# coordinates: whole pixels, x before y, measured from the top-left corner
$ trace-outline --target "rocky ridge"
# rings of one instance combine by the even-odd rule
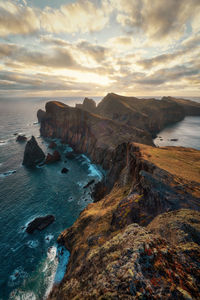
[[[200,152],[196,150],[182,147],[170,147],[158,148],[152,147],[152,137],[161,129],[168,124],[181,120],[189,113],[183,105],[171,99],[164,99],[160,101],[152,99],[143,103],[138,98],[128,98],[109,93],[92,113],[82,108],[71,108],[59,102],[49,102],[46,106],[46,111],[41,120],[41,134],[46,137],[59,138],[73,146],[76,151],[84,152],[91,156],[92,160],[100,164],[108,171],[104,182],[99,184],[95,192],[99,201],[89,205],[81,214],[73,226],[62,232],[57,242],[64,244],[71,254],[65,276],[61,283],[53,288],[48,299],[198,299],[200,293],[199,286],[199,268],[200,248],[199,244],[200,204]],[[142,145],[134,142],[147,143]],[[113,107],[113,101],[118,104]]]

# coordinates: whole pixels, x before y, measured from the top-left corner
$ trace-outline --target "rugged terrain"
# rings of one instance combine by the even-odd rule
[[[198,299],[200,294],[199,270],[200,252],[200,151],[188,148],[178,147],[169,147],[157,148],[153,146],[152,137],[165,126],[181,120],[187,115],[198,115],[199,104],[191,103],[186,103],[182,100],[167,97],[160,101],[153,99],[139,99],[131,97],[125,97],[114,94],[108,94],[97,107],[90,99],[86,99],[82,105],[72,108],[59,102],[50,102],[46,104],[46,112],[40,112],[41,133],[44,137],[61,138],[63,142],[69,143],[76,151],[83,152],[90,156],[94,162],[101,164],[108,171],[105,180],[97,186],[94,195],[97,202],[88,205],[86,209],[82,212],[73,226],[65,230],[59,237],[58,242],[65,245],[71,254],[68,266],[63,281],[59,285],[54,287],[48,299]]]
[[[127,163],[110,193],[99,201],[88,205],[71,228],[65,230],[60,236],[58,241],[65,246],[71,253],[70,259],[65,277],[59,286],[55,286],[48,299],[198,299],[199,293],[200,233],[200,154],[199,150],[171,147],[157,149],[150,146],[135,144],[129,144]],[[180,163],[185,172],[179,173]],[[174,162],[178,162],[177,167],[173,168]],[[195,161],[199,162],[192,168]]]

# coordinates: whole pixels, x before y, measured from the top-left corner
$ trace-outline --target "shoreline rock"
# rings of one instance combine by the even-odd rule
[[[17,142],[25,142],[27,139],[28,138],[24,135],[18,135],[16,139]]]
[[[30,234],[31,234],[36,230],[42,231],[44,229],[48,226],[55,221],[55,217],[52,215],[47,215],[47,216],[35,218],[34,220],[29,223],[26,229],[26,232]]]
[[[45,164],[50,164],[61,160],[61,156],[59,152],[60,151],[55,150],[53,153],[53,154],[48,153],[46,158],[45,160]]]
[[[25,147],[24,154],[24,156],[22,164],[26,166],[27,167],[34,167],[38,164],[42,162],[45,158],[45,155],[41,148],[39,146],[34,136],[32,136],[32,137],[27,143]]]

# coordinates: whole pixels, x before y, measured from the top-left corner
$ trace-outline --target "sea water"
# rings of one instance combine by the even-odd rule
[[[50,99],[14,99],[0,99],[0,299],[45,299],[52,288],[53,283],[58,283],[63,277],[69,257],[69,252],[57,245],[56,240],[61,231],[71,226],[77,218],[79,214],[91,200],[92,186],[87,189],[82,188],[93,178],[97,183],[102,177],[102,169],[95,165],[84,155],[77,155],[74,160],[65,159],[65,153],[72,150],[69,146],[60,144],[57,140],[59,150],[62,154],[62,161],[31,170],[26,168],[22,164],[25,143],[16,143],[16,133],[25,134],[29,139],[33,134],[45,153],[50,152],[47,141],[40,137],[36,114],[39,108],[44,108],[45,103]],[[187,146],[200,149],[199,133],[200,125],[200,117],[187,117],[183,120],[163,130],[159,135],[163,137],[159,145],[176,145]],[[56,217],[55,222],[41,232],[37,231],[30,235],[25,232],[25,227],[34,217],[52,214]],[[72,99],[56,99],[71,105],[82,102],[82,98]],[[70,171],[66,174],[60,173],[63,167],[67,167]],[[173,138],[178,138],[177,143],[169,140]]]
[[[36,114],[39,108],[43,109],[47,99],[27,99],[23,100],[17,99],[0,99],[0,106],[0,299],[44,299],[50,291],[53,284],[61,281],[65,272],[69,256],[69,252],[57,245],[56,241],[59,234],[66,228],[70,227],[78,217],[79,213],[92,201],[91,196],[92,186],[83,190],[83,186],[93,179],[97,182],[103,177],[101,168],[91,163],[88,157],[78,154],[74,160],[65,159],[65,154],[73,149],[66,145],[62,145],[57,139],[58,149],[62,154],[62,161],[33,169],[28,169],[22,165],[25,143],[16,142],[16,133],[26,135],[29,139],[33,134],[45,153],[51,152],[46,141],[40,135]],[[47,215],[52,213],[55,217],[55,221],[41,232],[36,231],[31,235],[26,233],[25,229],[27,224],[35,217]],[[83,99],[56,99],[71,105]],[[65,174],[60,173],[63,167],[69,168],[69,172]]]

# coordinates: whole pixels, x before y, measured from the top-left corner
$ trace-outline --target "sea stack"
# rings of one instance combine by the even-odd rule
[[[32,136],[32,138],[27,142],[24,153],[23,164],[24,165],[27,167],[35,167],[38,163],[42,162],[45,158],[45,155],[41,148],[39,146],[34,136]]]

